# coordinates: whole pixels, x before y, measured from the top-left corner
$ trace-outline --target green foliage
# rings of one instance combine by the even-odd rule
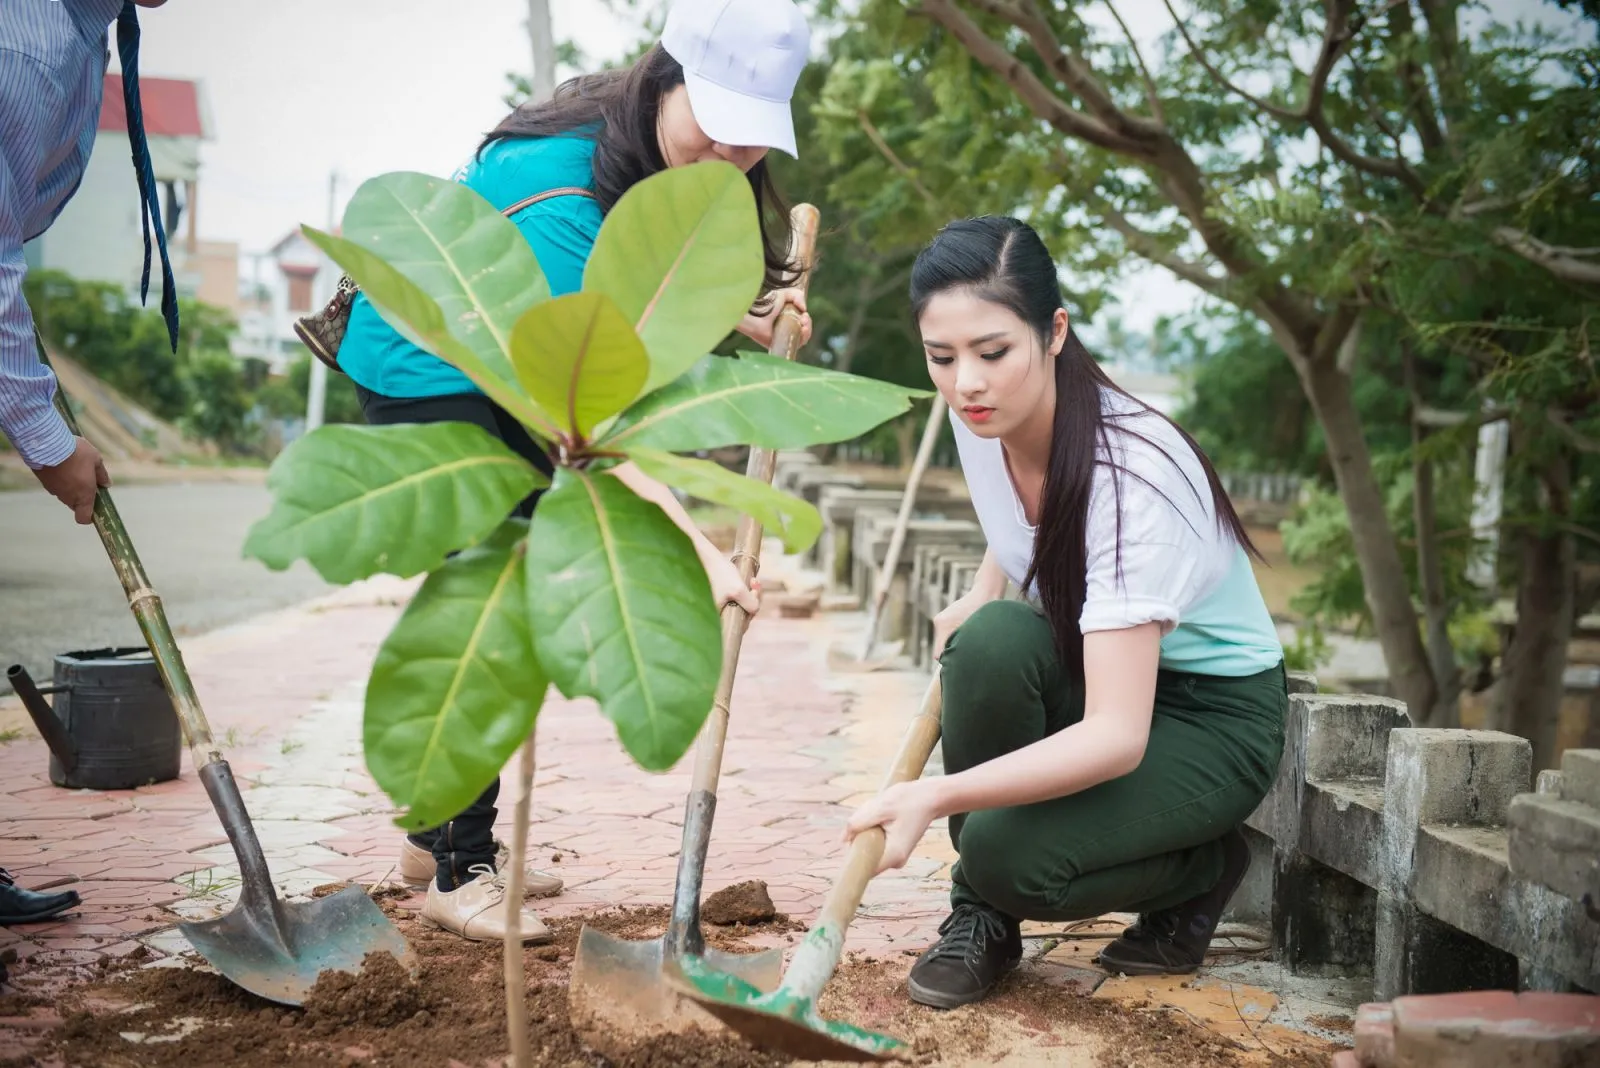
[[[619,412],[638,396],[649,372],[649,358],[643,344],[617,306],[600,293],[580,292],[529,308],[512,329],[511,347],[517,378],[537,405],[553,415],[564,434],[580,441],[590,436],[596,425]]]
[[[593,696],[616,726],[625,748],[644,768],[660,771],[675,764],[709,712],[721,663],[720,624],[707,579],[688,539],[657,506],[640,498],[610,474],[590,475],[564,468],[534,514],[528,569],[529,612],[539,659],[558,688],[568,697]]]
[[[275,568],[303,558],[337,582],[377,573],[430,574],[374,669],[367,712],[368,764],[414,828],[453,813],[485,787],[533,722],[548,679],[565,697],[594,697],[637,763],[656,771],[680,759],[707,715],[721,666],[720,616],[693,542],[656,504],[635,494],[612,469],[625,460],[701,498],[749,513],[798,551],[816,540],[821,521],[813,506],[710,464],[671,454],[721,444],[806,446],[839,440],[905,412],[918,392],[758,356],[712,357],[705,353],[737,324],[759,289],[763,265],[751,190],[734,166],[716,161],[672,169],[638,183],[606,218],[581,291],[553,301],[517,228],[467,187],[412,174],[385,175],[362,185],[338,237],[305,229],[355,280],[386,322],[457,368],[549,445],[558,473],[527,529],[502,517],[535,483],[535,468],[475,428],[454,425],[319,428],[279,457],[269,478],[275,508],[252,529],[245,551]]]
[[[775,449],[801,448],[817,442],[855,437],[881,422],[887,405],[903,405],[909,398],[930,395],[928,390],[911,390],[840,372],[799,365],[758,353],[741,353],[736,357],[705,357],[677,381],[643,399],[620,418],[604,439],[609,448],[648,448],[678,451],[706,450],[740,443]]]
[[[748,311],[760,293],[762,254],[759,231],[750,225],[752,200],[747,179],[735,166],[725,164],[703,167],[678,167],[660,173],[650,187],[634,185],[611,209],[585,268],[583,291],[609,297],[632,325],[649,354],[647,393],[673,381],[714,347]],[[657,213],[665,213],[677,222],[672,232],[652,224]]]
[[[257,384],[250,382],[246,368],[229,353],[229,342],[236,326],[229,311],[182,297],[179,303],[182,328],[175,354],[159,311],[132,302],[123,288],[110,283],[80,280],[57,270],[31,271],[24,279],[24,294],[48,346],[78,362],[88,371],[159,418],[173,422],[195,439],[214,442],[226,452],[246,452],[255,446],[255,429],[251,421]]]
[[[471,545],[495,529],[514,506],[546,480],[534,468],[489,433],[472,424],[450,422],[412,426],[328,426],[294,441],[273,463],[267,483],[275,498],[275,508],[252,528],[243,551],[278,571],[303,558],[328,582],[346,583],[384,572],[406,578],[441,567],[448,554]]]
[[[366,689],[363,745],[375,781],[405,812],[398,822],[412,832],[435,827],[459,813],[482,793],[531,729],[549,684],[538,659],[527,654],[530,639],[525,569],[527,521],[512,519],[504,521],[489,538],[445,563],[429,575],[380,649]]]

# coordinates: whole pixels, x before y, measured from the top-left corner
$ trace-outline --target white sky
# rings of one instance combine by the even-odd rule
[[[339,172],[338,212],[362,180],[393,169],[449,175],[504,115],[505,72],[531,67],[525,0],[170,0],[163,8],[142,10],[142,74],[200,80],[209,103],[215,140],[202,145],[198,221],[202,238],[239,241],[245,251],[262,251],[302,223],[326,224],[329,173]],[[618,56],[635,40],[637,34],[594,0],[553,0],[556,39],[572,37],[596,60]]]
[[[336,218],[360,181],[390,170],[414,170],[448,176],[473,149],[481,135],[504,116],[505,73],[530,67],[530,47],[525,27],[526,0],[170,0],[162,8],[141,10],[143,73],[202,81],[216,138],[203,146],[198,212],[199,234],[208,239],[238,241],[244,253],[263,251],[302,223],[327,224],[329,175],[338,172]],[[615,15],[599,0],[551,0],[555,37],[575,39],[593,63],[618,57],[639,37],[637,15]],[[1130,328],[1146,329],[1158,315],[1181,311],[1194,303],[1194,289],[1153,268],[1122,287],[1123,306],[1117,310]],[[1162,0],[1119,0],[1119,8],[1155,63],[1154,39],[1172,26]],[[1549,14],[1553,9],[1536,0],[1490,0],[1489,6],[1500,18]],[[666,0],[639,0],[645,15],[664,9]],[[1091,21],[1111,25],[1098,4],[1084,12]]]

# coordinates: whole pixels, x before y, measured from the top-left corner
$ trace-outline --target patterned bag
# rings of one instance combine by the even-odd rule
[[[320,311],[298,318],[294,325],[295,333],[313,354],[330,369],[343,373],[336,358],[347,331],[350,314],[358,287],[349,276],[343,275],[339,280],[335,294]],[[547,199],[562,195],[577,195],[594,199],[595,195],[592,191],[578,187],[558,187],[529,197],[515,203],[501,213],[508,218],[528,207]]]

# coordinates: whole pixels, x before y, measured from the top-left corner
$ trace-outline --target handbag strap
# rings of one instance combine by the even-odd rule
[[[527,207],[553,197],[563,195],[577,195],[596,200],[595,194],[590,190],[580,187],[570,187],[555,188],[533,195],[515,203],[502,211],[503,215],[509,218]]]

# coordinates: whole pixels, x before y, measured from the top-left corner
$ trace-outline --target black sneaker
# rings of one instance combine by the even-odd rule
[[[937,1008],[949,1009],[983,999],[1002,976],[1020,962],[1022,951],[1019,922],[1004,914],[982,905],[963,904],[956,906],[939,928],[940,941],[923,953],[910,972],[908,987],[912,1001]]]
[[[1249,846],[1237,827],[1222,837],[1225,859],[1222,877],[1211,890],[1175,907],[1144,914],[1096,957],[1096,963],[1110,971],[1130,975],[1185,974],[1195,972],[1201,965],[1226,905],[1242,881],[1249,865]]]

